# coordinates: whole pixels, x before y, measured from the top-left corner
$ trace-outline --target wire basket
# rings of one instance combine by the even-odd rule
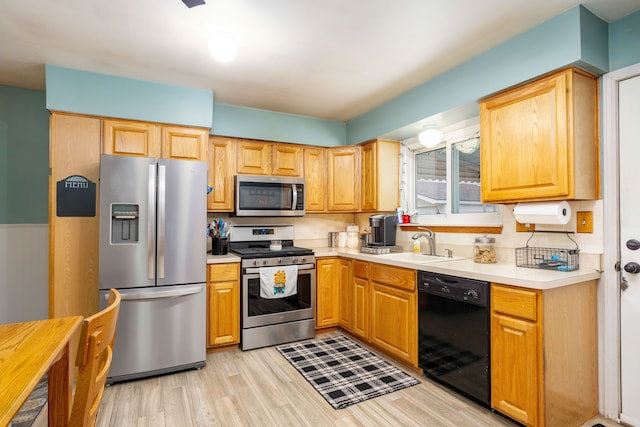
[[[527,241],[525,247],[515,248],[516,260],[516,266],[520,267],[540,269],[560,271],[573,271],[579,269],[579,251],[578,244],[566,233],[568,237],[577,247],[572,249],[560,248],[530,247],[529,242],[535,233],[532,233],[532,235]]]

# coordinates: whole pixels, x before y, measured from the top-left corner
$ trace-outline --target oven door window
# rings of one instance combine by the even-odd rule
[[[288,297],[269,299],[260,297],[260,283],[259,274],[243,274],[242,305],[242,325],[243,329],[314,318],[315,310],[315,269],[299,271],[297,279],[297,294]]]

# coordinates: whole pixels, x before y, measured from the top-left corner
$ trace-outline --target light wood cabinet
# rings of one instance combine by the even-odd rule
[[[239,282],[240,272],[240,263],[231,263],[227,264],[214,264],[208,265],[207,274],[208,281],[207,288],[207,346],[212,347],[239,343],[240,335],[240,286]]]
[[[327,196],[326,185],[326,170],[327,166],[326,161],[327,148],[309,147],[304,147],[304,166],[303,166],[305,181],[305,203],[307,212],[322,212],[326,211],[326,200]]]
[[[289,176],[303,176],[303,147],[299,145],[252,140],[237,139],[237,172],[241,174],[260,175]]]
[[[207,161],[207,152],[208,130],[203,128],[194,128],[182,126],[169,126],[137,121],[112,119],[103,119],[103,154],[138,156],[203,161]]]
[[[416,272],[412,270],[378,264],[371,264],[371,311],[370,342],[374,345],[399,359],[417,367],[417,306],[416,283]]]
[[[303,146],[294,144],[288,144],[274,143],[272,146],[272,167],[271,174],[278,176],[288,176],[299,177],[303,176]]]
[[[317,260],[316,269],[316,328],[335,326],[339,325],[340,320],[340,301],[341,285],[340,280],[341,276],[340,265],[340,260],[335,257],[330,259],[321,259]]]
[[[500,93],[480,101],[481,149],[481,189],[483,202],[509,202],[543,200],[597,199],[599,195],[598,89],[597,78],[581,70],[570,68],[549,75],[527,84]]]
[[[353,319],[353,261],[346,259],[340,259],[340,263],[339,267],[340,271],[340,300],[339,321],[340,327],[350,332],[352,331]]]
[[[207,162],[208,129],[177,126],[168,126],[162,125],[162,131],[161,158],[188,160],[203,161]]]
[[[591,281],[542,291],[497,284],[491,285],[491,378],[492,408],[528,426],[556,426],[581,425],[598,414],[596,281]]]
[[[400,143],[396,141],[383,140],[379,139],[363,144],[361,154],[362,171],[361,204],[361,211],[394,211],[399,205],[399,165]]]
[[[209,144],[208,185],[213,187],[212,192],[208,194],[207,203],[207,208],[209,211],[222,212],[230,212],[234,210],[234,186],[235,164],[235,142],[231,139],[213,136],[209,138]]]
[[[52,113],[50,119],[50,146],[49,165],[51,169],[49,177],[49,288],[49,308],[48,313],[50,318],[76,315],[88,316],[98,312],[99,229],[99,216],[88,217],[57,216],[57,182],[73,175],[80,175],[99,184],[101,127],[100,118],[60,113]],[[75,349],[71,348],[71,354],[75,354]],[[96,213],[98,204],[96,199]]]
[[[237,140],[236,155],[237,164],[236,169],[238,174],[263,175],[269,175],[271,172],[271,144],[265,142],[249,140]]]
[[[159,125],[152,123],[125,120],[103,119],[103,154],[153,157],[157,158],[161,157],[161,134]]]
[[[352,333],[369,342],[370,334],[370,283],[369,278],[370,264],[362,261],[353,261],[354,272],[353,283],[353,308]]]
[[[493,308],[491,316],[491,363],[492,385],[492,407],[522,423],[533,426],[538,425],[538,382],[540,378],[540,358],[538,340],[539,330],[537,309],[540,292],[510,288],[493,285]]]
[[[417,367],[417,311],[416,272],[412,270],[356,260],[352,260],[349,269],[343,269],[340,320],[340,326],[399,360]],[[347,273],[351,273],[350,286],[345,286]]]
[[[329,148],[327,152],[328,211],[358,211],[360,208],[360,172],[360,146],[352,146],[346,147]]]

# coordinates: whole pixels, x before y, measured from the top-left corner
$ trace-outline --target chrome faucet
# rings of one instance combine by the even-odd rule
[[[428,254],[429,255],[436,255],[436,251],[435,234],[433,231],[427,228],[420,228],[426,232],[422,232],[416,233],[411,237],[414,241],[422,237],[425,237],[429,244],[430,250]]]

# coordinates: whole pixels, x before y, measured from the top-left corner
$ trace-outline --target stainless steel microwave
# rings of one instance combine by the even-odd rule
[[[263,216],[275,217],[280,216],[303,216],[305,212],[305,178],[293,177],[259,176],[238,174],[235,178],[235,215],[256,217]]]

